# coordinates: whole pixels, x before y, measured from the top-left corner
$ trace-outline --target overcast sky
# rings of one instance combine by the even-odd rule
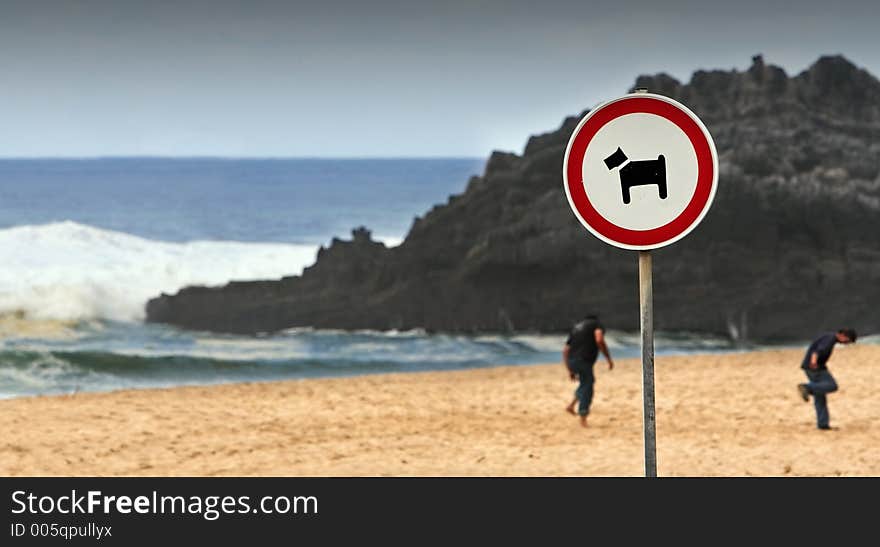
[[[555,129],[563,117],[626,91],[638,74],[665,71],[684,81],[697,69],[746,69],[756,52],[795,75],[823,54],[841,54],[876,75],[880,74],[880,1],[786,2],[739,0],[721,4],[707,1],[639,2],[448,0],[442,2],[325,0],[312,3],[222,0],[178,1],[0,0],[0,157],[109,155],[325,157],[484,156],[494,148],[520,152],[529,134]]]

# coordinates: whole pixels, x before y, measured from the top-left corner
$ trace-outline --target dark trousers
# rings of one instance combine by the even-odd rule
[[[829,427],[830,416],[828,411],[826,394],[837,391],[838,387],[835,380],[828,370],[816,370],[804,369],[809,381],[806,385],[809,391],[813,396],[817,419],[817,427],[824,429]]]
[[[579,385],[575,392],[575,397],[579,400],[578,411],[579,416],[587,416],[589,411],[593,396],[594,380],[594,376],[592,366],[587,367],[576,370],[579,380]]]

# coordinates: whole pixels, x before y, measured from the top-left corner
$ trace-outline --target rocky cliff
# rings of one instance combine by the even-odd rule
[[[664,74],[638,77],[634,85],[680,100],[698,114],[713,134],[720,157],[720,181],[715,203],[700,227],[683,241],[654,253],[655,322],[658,329],[723,333],[739,339],[770,340],[807,337],[824,328],[847,324],[865,333],[880,330],[880,81],[841,56],[824,57],[794,78],[758,56],[747,71],[697,71],[686,84]],[[581,115],[566,119],[558,130],[530,138],[522,155],[494,152],[481,176],[471,178],[465,191],[416,219],[404,243],[391,249],[371,240],[368,230],[356,230],[351,241],[335,240],[301,276],[272,281],[231,283],[219,288],[192,287],[153,299],[147,305],[148,320],[187,328],[239,333],[271,331],[297,326],[386,329],[422,328],[438,331],[561,331],[586,311],[598,311],[610,327],[638,329],[636,255],[601,243],[582,228],[569,209],[562,186],[562,159],[567,141]]]

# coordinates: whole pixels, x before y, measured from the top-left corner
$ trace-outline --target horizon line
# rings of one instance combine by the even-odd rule
[[[449,155],[401,156],[280,156],[190,155],[106,155],[84,156],[57,156],[47,155],[45,156],[0,156],[0,161],[55,161],[60,160],[77,161],[150,159],[161,160],[229,160],[235,161],[246,160],[275,160],[279,161],[294,160],[320,161],[325,160],[436,160],[463,159],[487,159],[488,156]]]

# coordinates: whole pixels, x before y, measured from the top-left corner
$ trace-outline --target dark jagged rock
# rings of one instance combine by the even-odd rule
[[[697,71],[686,85],[665,74],[638,77],[634,86],[673,97],[692,108],[711,130],[719,152],[721,172],[716,202],[701,226],[685,240],[655,253],[655,323],[659,329],[723,333],[742,339],[764,340],[809,337],[818,330],[846,324],[870,333],[880,331],[880,81],[842,57],[824,57],[795,78],[757,56],[747,71]],[[147,320],[212,331],[253,333],[299,326],[387,329],[422,328],[445,331],[561,331],[587,310],[600,312],[608,325],[624,329],[638,329],[636,255],[607,246],[586,233],[569,210],[561,181],[563,151],[580,116],[567,118],[558,130],[530,138],[523,155],[493,152],[482,176],[471,178],[465,192],[416,219],[404,243],[392,250],[372,241],[366,229],[355,230],[352,241],[335,240],[301,276],[274,281],[234,283],[218,288],[193,287],[149,301]]]

